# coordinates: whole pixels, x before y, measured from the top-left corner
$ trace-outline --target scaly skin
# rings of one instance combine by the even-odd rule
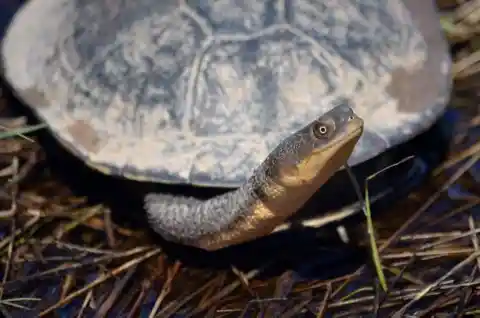
[[[150,224],[154,230],[168,240],[208,250],[215,250],[255,239],[270,233],[304,205],[311,196],[341,167],[346,163],[363,131],[363,120],[356,116],[351,108],[346,104],[340,104],[310,123],[281,142],[254,172],[244,185],[235,190],[204,201],[193,198],[152,193],[145,197],[145,206]]]

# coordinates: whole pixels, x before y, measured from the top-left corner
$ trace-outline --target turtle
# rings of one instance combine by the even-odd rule
[[[330,1],[326,0],[244,0],[166,0],[162,1],[144,0],[44,0],[25,3],[11,20],[1,47],[3,75],[18,97],[28,105],[65,147],[91,167],[103,173],[146,182],[232,189],[236,192],[265,169],[257,168],[286,141],[312,125],[312,121],[347,107],[365,123],[361,136],[348,159],[335,161],[340,170],[345,163],[353,167],[368,161],[426,131],[445,111],[451,88],[451,60],[433,1],[397,0]],[[216,199],[201,201],[188,197],[148,194],[145,198],[145,207],[153,229],[169,239],[207,249],[218,249],[235,243],[222,234],[234,224],[238,202],[215,214],[210,213]],[[263,225],[248,229],[260,235],[268,234]],[[267,228],[284,218],[273,218]]]

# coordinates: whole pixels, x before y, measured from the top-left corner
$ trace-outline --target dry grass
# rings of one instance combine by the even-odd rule
[[[72,195],[67,187],[44,170],[42,150],[35,141],[25,136],[0,136],[0,178],[2,182],[0,195],[0,253],[2,273],[0,287],[0,312],[6,317],[55,316],[84,317],[95,311],[97,317],[113,316],[134,317],[173,317],[178,311],[183,314],[174,317],[322,317],[326,316],[349,317],[372,315],[378,317],[406,317],[414,312],[416,317],[441,317],[480,316],[480,264],[480,250],[478,221],[474,214],[480,207],[479,165],[480,151],[480,109],[479,105],[480,67],[480,1],[438,0],[440,6],[452,10],[441,20],[454,50],[454,68],[455,84],[451,105],[465,115],[453,141],[449,157],[434,173],[430,185],[409,196],[397,209],[409,209],[412,213],[385,213],[391,215],[408,215],[408,218],[385,223],[375,220],[377,242],[389,293],[383,293],[371,270],[365,265],[349,275],[326,281],[296,281],[294,273],[287,271],[277,277],[258,280],[260,269],[244,273],[234,268],[227,270],[212,270],[188,268],[179,262],[169,262],[159,246],[150,243],[148,237],[137,230],[122,227],[111,222],[109,209],[102,205],[90,205],[85,199]],[[26,126],[22,118],[0,120],[0,127],[7,131]],[[0,111],[9,109],[4,99]]]

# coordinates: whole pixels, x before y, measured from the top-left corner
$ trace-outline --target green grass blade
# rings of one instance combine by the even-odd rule
[[[6,131],[0,132],[0,139],[5,139],[18,136],[21,135],[30,133],[44,128],[48,125],[44,124],[40,124],[36,125],[30,126],[19,128],[18,128]]]

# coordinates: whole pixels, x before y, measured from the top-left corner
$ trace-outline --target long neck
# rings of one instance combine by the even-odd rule
[[[318,184],[327,180],[331,175],[324,176],[314,184],[304,185],[300,187],[288,188],[277,183],[270,177],[268,172],[270,163],[266,162],[257,169],[252,176],[243,186],[236,190],[229,193],[229,199],[223,203],[228,204],[234,203],[232,206],[223,208],[227,211],[234,211],[237,216],[233,222],[227,227],[220,231],[203,237],[199,240],[200,244],[216,249],[222,246],[226,246],[236,244],[254,239],[271,233],[276,227],[284,222],[302,207],[318,188]]]
[[[315,182],[295,187],[283,186],[270,177],[269,170],[271,163],[265,161],[242,186],[235,190],[205,201],[189,198],[159,194],[149,194],[146,198],[146,207],[152,228],[166,238],[209,250],[215,250],[223,247],[241,243],[269,234],[279,225],[300,209],[313,194],[335,171],[325,169],[330,172],[317,175]]]

